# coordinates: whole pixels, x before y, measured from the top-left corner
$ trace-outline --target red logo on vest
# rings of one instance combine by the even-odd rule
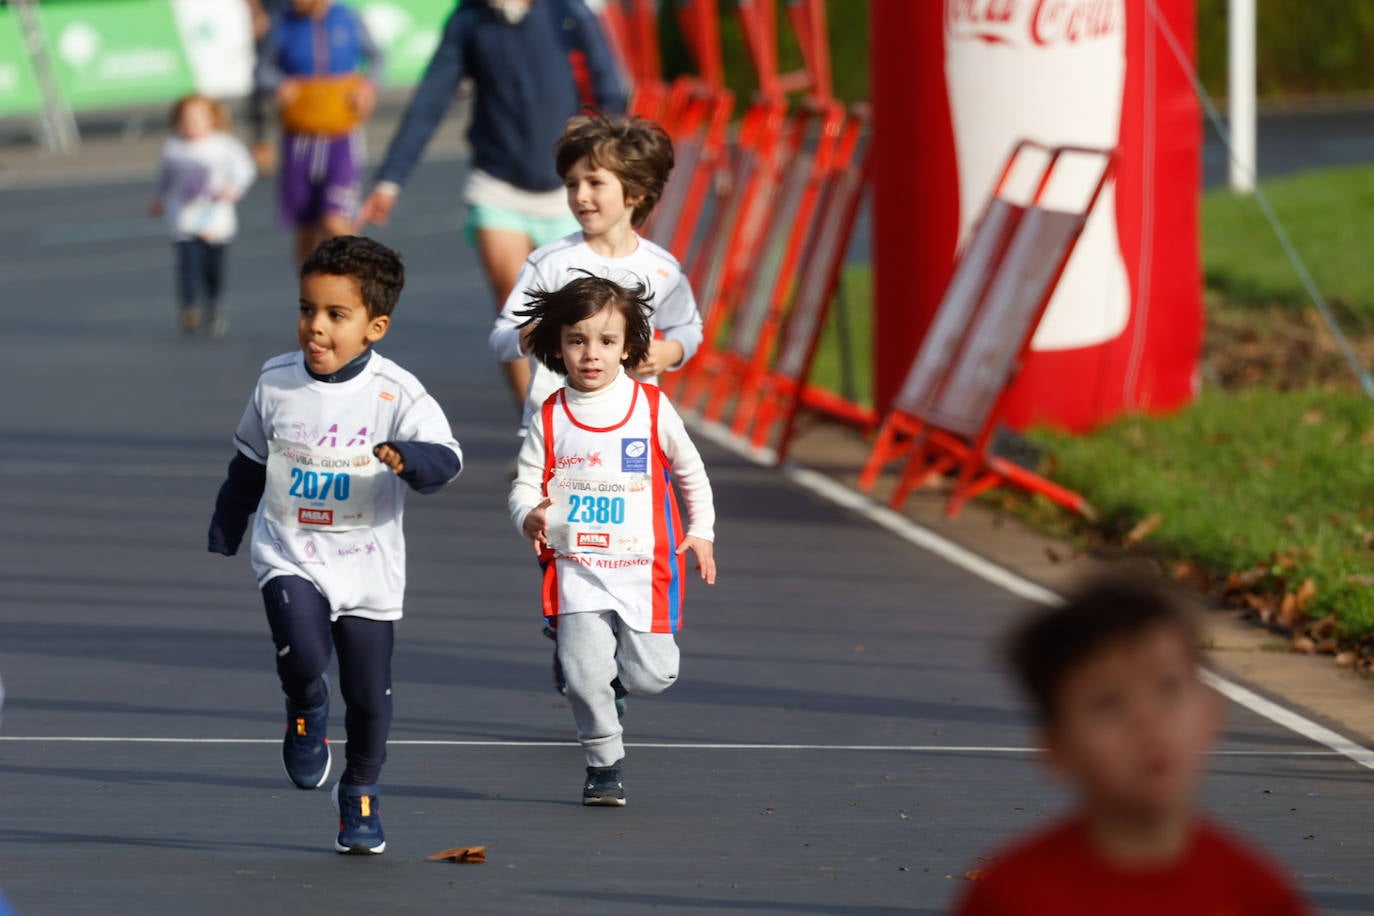
[[[303,525],[331,525],[333,521],[333,514],[332,510],[301,508],[298,511],[298,522]]]
[[[609,549],[611,545],[609,533],[579,532],[577,535],[577,547],[583,547]]]

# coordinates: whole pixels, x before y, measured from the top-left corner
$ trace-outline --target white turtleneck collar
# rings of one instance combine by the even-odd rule
[[[575,410],[582,409],[599,410],[615,406],[627,408],[634,391],[634,382],[621,364],[614,379],[607,385],[595,391],[581,391],[569,385],[565,387],[565,397],[569,406]]]

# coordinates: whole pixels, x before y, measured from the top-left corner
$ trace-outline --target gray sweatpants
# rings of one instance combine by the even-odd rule
[[[558,617],[558,655],[568,687],[568,696],[588,766],[601,767],[613,765],[624,757],[621,726],[615,710],[615,695],[611,683],[617,676],[631,694],[651,695],[660,693],[673,684],[678,677],[680,654],[673,635],[637,632],[624,625],[613,611],[565,614]]]

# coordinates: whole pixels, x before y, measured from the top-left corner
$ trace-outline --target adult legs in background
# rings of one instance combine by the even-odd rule
[[[487,228],[478,226],[474,234],[478,254],[494,296],[497,312],[501,310],[514,287],[520,270],[525,260],[534,249],[533,240],[524,232],[509,229]],[[505,363],[504,369],[512,395],[518,408],[523,409],[530,378],[530,370],[526,358]]]

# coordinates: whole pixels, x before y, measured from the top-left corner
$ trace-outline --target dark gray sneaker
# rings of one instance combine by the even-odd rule
[[[593,806],[626,806],[626,798],[623,786],[623,778],[622,761],[617,761],[614,765],[607,767],[587,767],[587,776],[583,791],[583,804]]]

